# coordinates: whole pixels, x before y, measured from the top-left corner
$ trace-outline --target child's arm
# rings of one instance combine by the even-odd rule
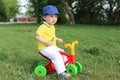
[[[36,40],[37,40],[42,43],[46,44],[47,46],[51,46],[52,45],[52,41],[47,40],[38,35],[36,35]]]

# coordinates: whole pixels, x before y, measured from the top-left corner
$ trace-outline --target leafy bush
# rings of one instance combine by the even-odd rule
[[[102,55],[103,51],[103,49],[99,47],[92,47],[88,49],[85,49],[86,52],[92,55],[97,55],[95,56],[99,55]]]
[[[8,58],[8,57],[7,53],[2,52],[1,54],[0,52],[0,60],[4,60]]]

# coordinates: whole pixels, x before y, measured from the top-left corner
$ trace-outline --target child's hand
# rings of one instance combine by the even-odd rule
[[[46,44],[48,45],[46,46],[51,46],[52,45],[52,41],[48,41]]]
[[[63,40],[60,38],[58,38],[57,41],[59,43],[63,43]]]

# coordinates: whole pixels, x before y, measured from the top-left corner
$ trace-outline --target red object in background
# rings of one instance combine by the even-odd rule
[[[36,22],[37,20],[37,18],[31,17],[27,18],[18,18],[18,22]]]

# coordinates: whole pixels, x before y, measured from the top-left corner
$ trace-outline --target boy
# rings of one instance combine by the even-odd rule
[[[42,25],[39,25],[41,26],[37,29],[36,34],[36,38],[38,42],[38,46],[40,53],[50,59],[54,65],[57,73],[59,78],[60,77],[66,78],[70,77],[70,74],[66,73],[65,70],[66,70],[63,59],[60,53],[59,52],[60,50],[64,51],[63,50],[56,46],[56,41],[60,43],[63,43],[63,40],[60,38],[56,37],[55,33],[55,29],[54,25],[57,21],[58,15],[59,13],[56,7],[57,6],[49,5],[44,7],[42,12],[43,18],[44,21]]]

